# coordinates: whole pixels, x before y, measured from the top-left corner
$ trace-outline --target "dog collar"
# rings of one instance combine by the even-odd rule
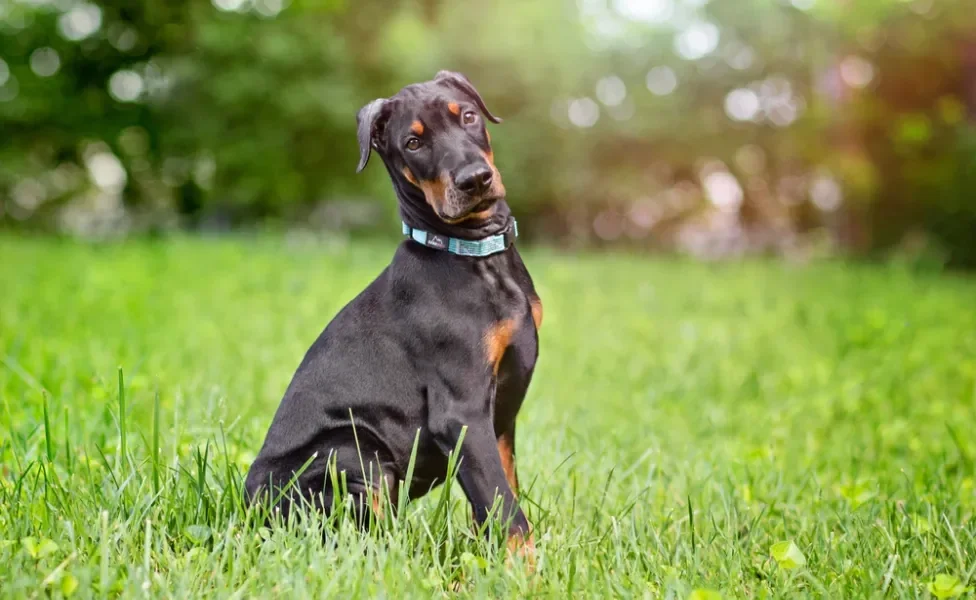
[[[478,240],[464,240],[432,233],[411,227],[403,222],[403,234],[423,245],[434,249],[443,250],[463,256],[485,257],[505,250],[513,244],[518,235],[516,222],[514,218],[510,218],[504,230],[498,234]]]

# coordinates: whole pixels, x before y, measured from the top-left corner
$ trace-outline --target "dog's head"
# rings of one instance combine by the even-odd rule
[[[374,100],[362,108],[357,115],[360,158],[357,172],[365,168],[372,149],[381,156],[398,188],[409,186],[422,193],[425,201],[441,221],[452,225],[468,221],[484,220],[492,216],[497,202],[505,197],[505,189],[495,165],[484,118],[498,124],[501,120],[490,113],[480,95],[468,79],[459,73],[441,70],[432,81],[406,86],[391,98]]]

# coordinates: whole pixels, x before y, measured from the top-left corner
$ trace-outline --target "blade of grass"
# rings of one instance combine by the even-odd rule
[[[154,494],[158,496],[160,488],[159,462],[161,450],[160,443],[160,394],[157,388],[154,398],[152,433],[151,458],[152,478]]]
[[[41,393],[42,399],[43,417],[45,436],[45,447],[48,462],[53,462],[54,458],[54,452],[51,425],[49,415],[49,399],[47,391],[43,390]]]
[[[124,383],[123,369],[120,365],[118,368],[118,391],[119,413],[119,434],[120,438],[119,451],[116,462],[117,466],[123,466],[128,457],[127,450],[126,410],[126,401]]]

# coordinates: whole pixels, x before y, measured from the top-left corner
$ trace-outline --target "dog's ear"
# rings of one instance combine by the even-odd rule
[[[473,99],[483,114],[493,123],[502,123],[501,119],[495,116],[489,111],[480,95],[473,85],[463,74],[446,70],[442,70],[437,73],[435,77],[435,81],[446,83],[464,93]]]
[[[370,154],[375,142],[374,137],[376,126],[383,110],[387,103],[387,99],[376,99],[361,108],[357,114],[357,134],[360,151],[360,157],[356,172],[361,172],[367,164]]]

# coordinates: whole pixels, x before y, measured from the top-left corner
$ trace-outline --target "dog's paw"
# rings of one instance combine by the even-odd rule
[[[508,538],[506,564],[511,568],[516,557],[524,563],[529,573],[532,574],[536,571],[536,550],[533,533],[529,533],[528,535],[518,534],[513,535]]]

